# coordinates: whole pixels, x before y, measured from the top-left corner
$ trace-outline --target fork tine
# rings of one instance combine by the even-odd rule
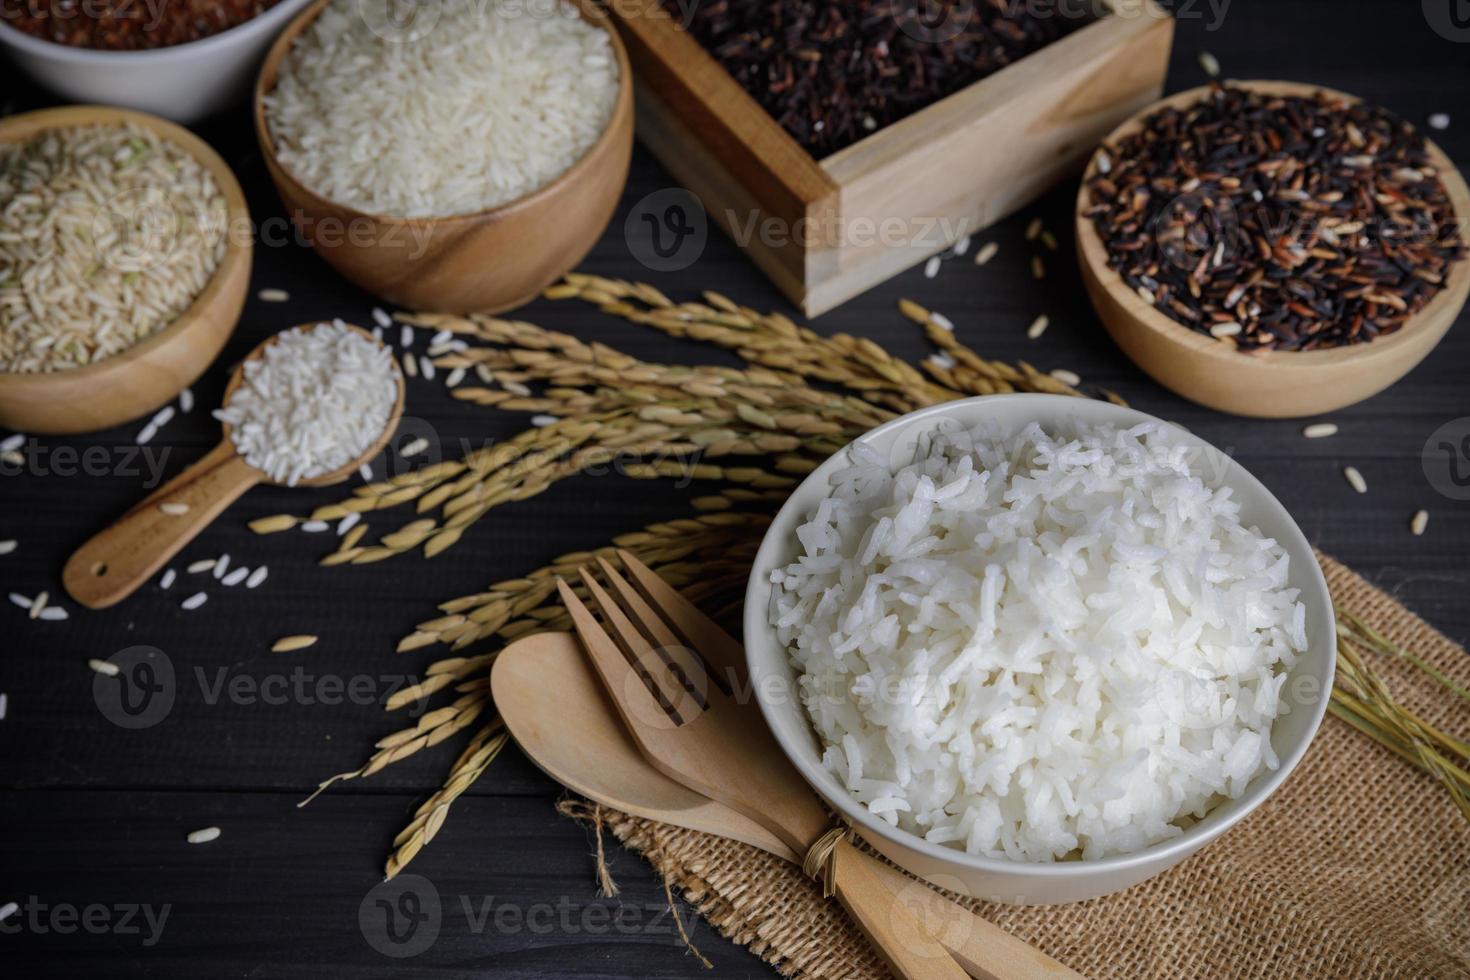
[[[693,713],[680,709],[687,704],[688,691],[680,679],[670,675],[669,662],[628,619],[626,614],[598,583],[587,567],[581,566],[578,570],[613,637],[643,681],[648,685],[654,698],[664,705],[664,711],[683,721],[693,720]]]
[[[605,689],[630,732],[641,745],[644,723],[662,716],[668,720],[668,712],[658,701],[593,615],[564,580],[558,576],[557,587],[563,603]],[[674,725],[673,719],[669,719],[664,727]]]
[[[710,693],[706,682],[711,676],[711,671],[695,651],[690,649],[684,639],[676,635],[670,625],[606,559],[598,557],[597,561],[605,577],[620,600],[623,610],[653,643],[681,684],[701,702],[701,707],[707,706]]]
[[[680,593],[628,551],[619,548],[617,553],[649,603],[662,613],[663,618],[671,623],[687,644],[701,655],[715,671],[736,683],[743,683],[746,676],[745,651],[740,644]]]

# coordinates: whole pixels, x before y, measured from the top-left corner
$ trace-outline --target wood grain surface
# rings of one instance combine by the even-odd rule
[[[607,842],[619,897],[597,898],[590,834],[554,811],[560,789],[511,748],[454,807],[447,824],[407,871],[431,882],[442,903],[437,939],[416,956],[396,960],[377,951],[360,926],[392,838],[453,762],[449,746],[335,788],[301,811],[294,806],[325,776],[359,766],[373,740],[401,726],[375,703],[438,655],[432,649],[396,655],[393,643],[444,601],[651,521],[685,513],[694,490],[660,482],[584,477],[488,515],[459,544],[431,562],[412,556],[363,567],[320,569],[314,562],[336,543],[298,531],[257,538],[245,521],[336,499],[340,491],[256,488],[174,561],[181,579],[166,593],[151,582],[125,603],[95,614],[70,605],[70,621],[37,623],[0,600],[0,689],[9,701],[0,736],[0,899],[28,906],[0,927],[6,975],[34,977],[533,978],[774,977],[770,968],[680,909],[712,972],[688,955],[664,912],[664,891],[642,860]],[[1470,642],[1470,505],[1435,492],[1421,462],[1431,434],[1456,420],[1470,432],[1470,324],[1463,315],[1431,357],[1390,390],[1330,417],[1342,430],[1333,439],[1303,440],[1300,422],[1242,420],[1192,405],[1154,384],[1119,353],[1091,313],[1069,248],[1074,182],[980,237],[1001,247],[989,266],[950,260],[932,281],[915,269],[819,320],[818,330],[866,335],[910,359],[929,353],[921,335],[894,310],[903,295],[950,316],[964,340],[988,356],[1070,369],[1230,450],[1286,504],[1312,541],[1389,591],[1452,638]],[[64,559],[109,520],[212,448],[220,433],[206,409],[218,403],[229,367],[269,333],[314,318],[369,322],[373,302],[297,241],[257,151],[246,106],[197,128],[237,171],[258,227],[250,297],[239,330],[194,390],[198,406],[138,452],[135,424],[80,438],[42,438],[27,446],[24,467],[0,463],[0,537],[20,542],[0,563],[4,592],[60,594]],[[1316,81],[1384,104],[1418,124],[1440,110],[1455,117],[1434,139],[1462,169],[1470,165],[1470,115],[1462,96],[1470,47],[1436,34],[1413,3],[1392,14],[1368,0],[1235,0],[1224,12],[1202,1],[1172,4],[1180,15],[1168,91],[1203,83],[1196,54],[1208,48],[1231,75]],[[618,211],[582,269],[649,281],[678,299],[712,287],[754,307],[790,310],[764,275],[714,229],[690,266],[658,272],[644,266],[651,230],[645,198],[674,184],[640,148]],[[123,729],[99,710],[87,661],[140,645],[162,651],[175,671],[177,696],[165,720],[146,729]],[[455,403],[439,381],[410,380],[406,417],[447,456],[516,434],[527,420]],[[610,319],[585,306],[537,301],[516,315],[656,361],[732,363],[727,355]],[[184,563],[229,552],[233,563],[270,566],[268,581],[252,592],[209,584],[210,602],[191,613],[178,604],[203,583],[181,571]],[[1024,226],[1037,213],[1061,240],[1043,281],[1032,279]],[[120,928],[115,906],[171,907],[158,941]],[[18,112],[48,101],[0,64],[0,108]],[[321,642],[295,654],[270,654],[277,637],[315,633]],[[1340,474],[1351,463],[1367,477],[1368,494],[1356,495]],[[78,918],[91,905],[108,906],[104,928],[84,928]],[[1038,342],[1025,339],[1026,326],[1042,311],[1053,324]],[[1407,522],[1421,506],[1431,513],[1428,533],[1413,538]],[[214,824],[221,839],[191,847],[184,835]],[[259,288],[287,289],[289,304],[260,303]],[[1432,473],[1447,463],[1431,450]]]

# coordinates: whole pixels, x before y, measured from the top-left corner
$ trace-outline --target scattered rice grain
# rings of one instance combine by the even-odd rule
[[[1348,466],[1343,469],[1343,475],[1354,490],[1360,494],[1366,493],[1367,489],[1366,481],[1360,471],[1355,466]]]
[[[1339,429],[1336,424],[1328,422],[1307,425],[1302,431],[1303,436],[1310,439],[1314,439],[1330,437],[1337,434]]]
[[[305,634],[285,636],[277,641],[271,647],[272,652],[289,652],[307,648],[317,643],[319,638],[315,635]]]
[[[260,301],[270,303],[284,303],[290,301],[290,295],[286,290],[275,288],[265,288],[258,291],[257,296]]]
[[[215,825],[190,832],[186,838],[187,843],[192,844],[201,844],[211,842],[218,839],[221,835],[221,829]]]
[[[111,662],[95,658],[92,658],[87,661],[89,667],[97,673],[107,676],[117,676],[121,673],[119,666]]]
[[[207,593],[201,591],[195,593],[184,600],[181,604],[181,608],[185,610],[195,610],[202,606],[208,599]]]
[[[1026,334],[1028,338],[1034,340],[1040,338],[1047,329],[1049,325],[1049,317],[1044,314],[1037,316],[1028,328]]]
[[[1412,534],[1416,536],[1422,536],[1426,530],[1429,518],[1428,510],[1420,509],[1412,516],[1410,526]]]

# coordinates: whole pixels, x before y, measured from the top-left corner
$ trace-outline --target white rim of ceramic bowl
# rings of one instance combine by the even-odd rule
[[[194,55],[205,55],[245,39],[249,35],[267,32],[273,24],[279,29],[312,0],[280,0],[274,6],[258,15],[225,30],[196,40],[162,47],[131,50],[96,49],[69,45],[31,35],[0,18],[0,41],[36,55],[61,60],[120,68],[129,64],[158,66],[169,62],[185,60]]]
[[[1285,781],[1305,754],[1320,728],[1330,697],[1335,665],[1331,657],[1306,734],[1281,757],[1278,769],[1257,776],[1239,798],[1223,802],[1176,837],[1130,853],[1094,859],[1028,862],[988,857],[935,843],[879,819],[862,807],[838,781],[835,794],[823,792],[820,779],[836,779],[819,766],[808,763],[800,747],[784,736],[778,721],[786,709],[770,702],[772,692],[761,682],[747,642],[747,668],[763,718],[789,760],[818,795],[827,801],[865,837],[881,839],[939,861],[982,873],[1019,875],[1041,879],[1062,879],[1085,873],[1119,871],[1180,858],[1211,842],[1256,809]],[[782,506],[758,549],[746,591],[743,621],[746,637],[761,633],[780,649],[767,620],[768,576],[779,554],[791,544],[775,533],[799,509],[803,518],[807,507],[798,503],[818,482],[825,497],[827,478],[850,449],[850,443],[807,476]],[[1290,539],[1275,535],[1293,558],[1308,556],[1307,585],[1319,593],[1315,601],[1303,591],[1302,600],[1325,603],[1325,627],[1335,633],[1332,600],[1312,547],[1289,512],[1263,484],[1228,454],[1219,453],[1230,460],[1221,485],[1252,487],[1284,521]],[[1037,418],[1076,414],[1079,400],[1071,396],[1019,393],[976,397],[928,406],[876,427],[858,439],[867,440],[929,420],[946,417],[958,407],[1023,400],[1037,406]],[[1088,410],[1102,413],[1099,420],[1131,425],[1149,421],[1168,422],[1134,409],[1091,400]],[[800,698],[787,698],[801,715],[805,737],[817,738]],[[1199,436],[1175,426],[1186,438],[1213,452],[1221,452]],[[1239,804],[1232,814],[1213,820],[1220,808],[1231,803]]]

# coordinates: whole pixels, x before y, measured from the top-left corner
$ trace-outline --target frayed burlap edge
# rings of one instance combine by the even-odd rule
[[[1470,831],[1435,782],[1330,716],[1297,770],[1267,803],[1212,845],[1163,875],[1113,896],[1067,906],[1028,908],[967,901],[977,912],[1092,978],[1281,977],[1470,978]],[[798,869],[753,847],[598,807],[598,818],[624,845],[641,854],[724,937],[748,948],[786,977],[852,980],[885,977],[882,966],[850,923]],[[1466,652],[1387,595],[1328,557],[1319,556],[1336,604],[1456,678],[1470,673]],[[1447,731],[1463,733],[1470,727],[1470,710],[1411,667],[1379,658],[1373,661],[1401,701]]]

